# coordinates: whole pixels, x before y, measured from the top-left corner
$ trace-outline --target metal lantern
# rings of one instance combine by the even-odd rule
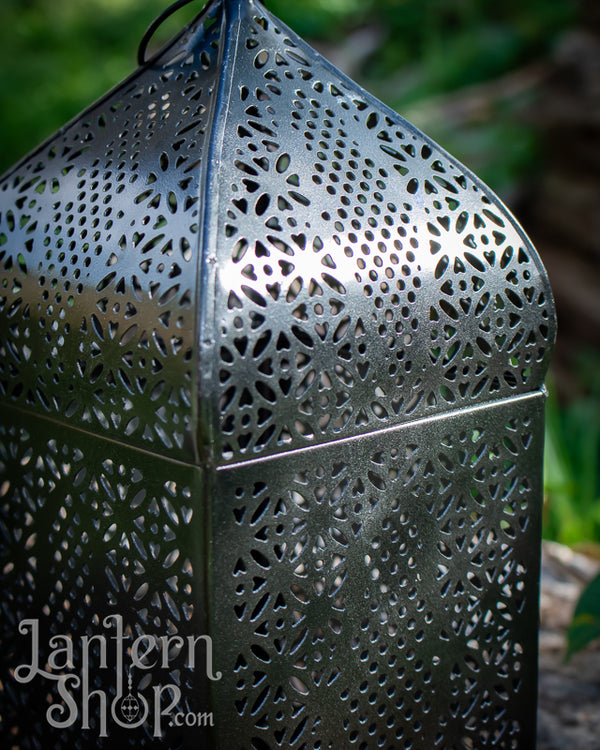
[[[426,136],[349,80],[254,0],[214,0],[171,44],[8,172],[0,182],[0,535],[2,670],[0,677],[3,748],[167,747],[230,750],[534,748],[544,379],[556,327],[551,290],[537,254],[504,206],[479,180]]]

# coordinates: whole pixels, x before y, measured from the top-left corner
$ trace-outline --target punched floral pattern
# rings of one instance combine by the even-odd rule
[[[104,616],[122,613],[130,635],[211,635],[221,681],[173,660],[167,676],[184,694],[182,710],[214,710],[215,727],[169,727],[161,736],[173,750],[203,745],[217,750],[528,749],[533,746],[544,378],[555,333],[554,307],[545,272],[530,242],[497,198],[443,149],[353,83],[253,0],[211,0],[203,13],[161,53],[0,178],[0,545],[3,664],[7,673],[27,657],[17,623],[38,616],[46,635],[92,635]],[[0,692],[14,747],[44,749],[50,736],[44,716],[50,693],[43,684],[26,693],[1,676]],[[95,705],[89,728],[53,733],[53,747],[101,747],[102,716]],[[157,738],[150,724],[123,739],[126,747],[153,747]],[[153,691],[157,677],[149,674],[136,681],[135,690]],[[98,690],[115,676],[95,661]]]
[[[178,46],[164,54],[158,68],[152,66],[138,72],[113,94],[98,103],[5,176],[0,183],[0,394],[6,401],[40,412],[79,427],[165,453],[193,459],[193,428],[196,343],[194,338],[198,237],[202,206],[199,201],[200,173],[211,99],[218,73],[216,66],[220,28],[215,9],[201,18],[182,38]]]
[[[215,327],[220,328],[218,341],[220,398],[218,412],[223,458],[229,460],[307,446],[478,403],[539,389],[543,379],[554,334],[551,295],[545,275],[531,246],[495,197],[481,183],[425,136],[338,73],[274,18],[245,4],[224,136],[217,245],[218,271]]]
[[[234,702],[220,733],[226,748],[262,750],[293,747],[303,750],[345,747],[456,750],[467,748],[525,748],[533,746],[530,717],[535,710],[535,671],[524,666],[536,649],[536,629],[526,624],[536,617],[538,572],[536,506],[540,490],[538,472],[532,471],[541,458],[541,404],[528,402],[514,408],[509,419],[498,406],[364,438],[266,461],[260,474],[243,465],[221,473],[217,496],[234,498],[230,506],[216,501],[217,528],[228,531],[216,538],[217,557],[228,573],[225,589],[217,599],[216,622],[228,621],[232,627],[219,638],[219,650],[228,654],[225,684],[217,686],[219,700]]]
[[[118,456],[108,453],[101,439],[90,436],[74,436],[71,430],[58,430],[52,423],[11,413],[7,416],[20,427],[0,425],[0,568],[3,577],[1,635],[4,661],[13,669],[31,659],[27,644],[31,637],[19,631],[19,622],[36,617],[40,630],[39,667],[48,663],[50,637],[71,637],[74,645],[74,665],[62,671],[81,677],[83,666],[88,670],[89,687],[74,690],[79,715],[67,729],[53,729],[44,714],[49,704],[61,702],[55,685],[38,677],[22,687],[12,679],[0,683],[4,727],[16,747],[45,748],[51,736],[54,748],[104,747],[98,698],[90,698],[89,729],[82,737],[83,707],[80,697],[101,688],[110,701],[116,694],[115,676],[116,660],[100,659],[98,648],[92,648],[84,665],[80,645],[82,636],[115,635],[103,623],[105,617],[121,616],[126,638],[123,654],[125,665],[130,664],[127,649],[136,636],[192,636],[206,632],[205,613],[197,604],[205,600],[202,544],[203,513],[197,504],[203,475],[198,468],[182,468],[122,447]],[[158,666],[148,673],[137,670],[136,687],[152,702],[152,684],[176,684],[187,702],[205,691],[182,657],[170,656],[163,669],[161,658],[154,654]],[[154,726],[150,719],[144,729],[124,732],[134,748],[153,736]],[[170,747],[181,746],[181,730],[169,734]],[[119,730],[107,714],[103,723],[112,737]]]

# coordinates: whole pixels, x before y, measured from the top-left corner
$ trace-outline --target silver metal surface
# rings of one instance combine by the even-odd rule
[[[168,748],[373,748],[530,748],[534,747],[544,378],[556,329],[552,296],[539,256],[503,205],[479,180],[423,134],[345,77],[253,0],[213,2],[171,45],[7,173],[0,182],[0,547],[3,661],[0,700],[12,747],[102,747],[96,702],[88,723],[54,731],[46,722],[48,684],[19,685],[7,672],[30,658],[19,621],[38,617],[44,634],[92,635],[107,615],[121,613],[131,634],[211,635],[218,681],[174,658],[160,680],[179,684],[188,710],[214,712],[214,728],[162,727]],[[111,741],[136,748],[158,742],[149,723],[137,731],[109,726]],[[111,671],[95,664],[95,688],[116,696]],[[136,688],[152,693],[137,674]]]

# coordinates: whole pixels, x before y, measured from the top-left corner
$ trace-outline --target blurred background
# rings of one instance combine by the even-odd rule
[[[550,275],[558,306],[559,338],[549,384],[546,442],[544,536],[600,556],[600,3],[596,0],[353,0],[268,0],[266,6],[344,71],[439,142],[486,181],[513,210],[537,246]],[[137,45],[147,25],[169,4],[167,0],[0,0],[0,173],[134,69]],[[158,32],[152,45],[159,46],[199,11],[203,3],[199,0],[177,13]]]

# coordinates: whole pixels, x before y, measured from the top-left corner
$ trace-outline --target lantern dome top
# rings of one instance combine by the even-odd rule
[[[256,1],[214,2],[162,52],[10,170],[0,181],[0,397],[7,403],[128,444],[186,462],[225,464],[333,441],[534,392],[542,388],[555,328],[552,296],[543,267],[530,242],[497,197],[444,150],[333,67]]]

